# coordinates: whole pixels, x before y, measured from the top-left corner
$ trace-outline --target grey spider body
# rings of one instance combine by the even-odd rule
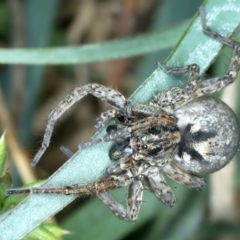
[[[196,99],[180,108],[175,111],[175,115],[178,119],[178,126],[181,132],[181,144],[179,153],[174,159],[181,168],[190,173],[197,174],[203,174],[215,172],[225,166],[233,157],[239,146],[239,133],[240,131],[237,119],[233,111],[224,103],[220,100],[205,96]]]
[[[181,137],[176,122],[177,124],[176,118],[162,114],[151,117],[144,118],[133,123],[127,125],[133,129],[130,137],[125,139],[119,143],[115,144],[110,151],[110,159],[114,159],[118,161],[124,158],[124,154],[136,161],[143,160],[154,166],[161,166],[169,160],[173,158],[175,154],[177,154]]]
[[[148,127],[143,127],[132,132],[130,137],[116,143],[110,150],[110,160],[120,161],[126,157],[127,159],[131,158],[135,160],[144,160],[153,166],[157,166],[161,167],[168,162],[172,162],[189,173],[197,175],[205,174],[214,172],[225,166],[233,157],[239,146],[239,133],[240,131],[238,121],[234,113],[226,104],[219,100],[211,97],[204,96],[196,99],[182,106],[174,111],[174,116],[160,114],[155,117],[158,121]],[[152,116],[133,123],[136,126],[155,120]]]
[[[201,81],[199,77],[199,67],[195,64],[174,68],[168,68],[159,63],[159,67],[168,74],[178,74],[189,73],[187,84],[185,88],[173,88],[156,95],[148,105],[133,103],[125,99],[123,95],[117,91],[98,84],[89,84],[76,88],[55,107],[49,115],[42,145],[40,149],[33,160],[32,165],[35,166],[49,145],[54,125],[61,115],[70,107],[85,96],[91,94],[109,104],[113,109],[102,114],[96,121],[95,128],[99,129],[110,119],[114,117],[120,120],[117,124],[109,126],[107,130],[108,134],[102,138],[78,145],[80,149],[93,146],[100,142],[115,141],[109,153],[110,158],[114,161],[113,165],[106,170],[106,174],[95,182],[84,185],[76,185],[59,188],[8,189],[7,194],[35,193],[70,194],[95,194],[112,210],[114,214],[122,219],[132,221],[137,219],[142,201],[143,189],[148,189],[167,206],[173,206],[177,201],[173,193],[164,178],[164,174],[178,183],[194,189],[201,190],[206,183],[199,175],[216,171],[226,165],[231,159],[237,150],[240,136],[240,129],[235,115],[227,105],[220,101],[204,95],[214,92],[220,91],[235,80],[240,69],[240,45],[237,43],[214,32],[207,27],[203,9],[200,7],[200,12],[202,27],[205,34],[217,40],[233,49],[233,56],[229,68],[223,77],[216,77]],[[127,207],[126,208],[116,201],[107,191],[112,188],[128,187]],[[71,150],[62,148],[67,155],[71,156]]]

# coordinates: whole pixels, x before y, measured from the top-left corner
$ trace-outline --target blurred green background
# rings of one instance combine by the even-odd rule
[[[113,47],[95,58],[84,61],[92,63],[77,64],[49,64],[39,65],[35,64],[21,65],[1,64],[0,69],[0,129],[2,133],[6,127],[8,135],[7,142],[9,154],[6,168],[11,172],[15,188],[39,179],[46,179],[62,165],[68,158],[59,150],[60,145],[65,145],[73,151],[77,151],[77,145],[81,142],[88,140],[94,133],[94,121],[101,112],[106,110],[106,106],[93,97],[87,97],[64,117],[55,128],[50,146],[34,171],[30,167],[30,161],[36,151],[40,146],[48,114],[58,101],[75,86],[96,82],[118,89],[127,97],[155,70],[157,61],[164,61],[181,36],[187,21],[193,17],[202,1],[198,0],[164,0],[160,1],[156,0],[73,0],[69,1],[51,0],[10,0],[6,1],[0,0],[0,48],[39,48],[69,46],[80,46],[86,44],[100,43],[115,39],[122,39],[144,33],[152,32],[162,29],[164,33],[170,31],[166,45],[158,46],[159,52],[149,48],[132,54],[129,48],[129,57],[118,59],[121,51]],[[205,177],[208,186],[201,192],[186,189],[174,183],[170,183],[178,199],[178,204],[171,210],[159,202],[152,206],[144,201],[139,220],[135,223],[130,223],[119,220],[95,197],[81,197],[77,199],[56,215],[54,221],[70,233],[60,238],[69,240],[82,239],[154,239],[197,239],[240,239],[240,209],[239,200],[240,192],[239,161],[235,159],[230,168],[218,176]],[[231,51],[224,48],[217,60],[207,71],[206,76],[218,76],[223,75],[231,58]],[[238,114],[240,120],[240,100],[238,94],[226,92],[224,99],[230,98],[230,104]],[[126,194],[123,190],[115,190],[114,194],[121,202],[125,202]],[[2,63],[17,63],[13,55],[9,55],[9,59]],[[146,191],[145,192],[149,199],[155,197]],[[240,83],[234,85],[234,89],[240,89]],[[60,62],[65,59],[54,58]],[[71,60],[74,63],[74,53]],[[234,37],[240,41],[239,36]],[[112,59],[117,59],[112,61],[106,59]],[[149,53],[144,55],[144,51]]]

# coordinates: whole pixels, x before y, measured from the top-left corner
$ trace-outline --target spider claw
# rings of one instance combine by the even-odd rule
[[[6,195],[10,196],[9,195],[23,194],[26,194],[31,193],[31,189],[26,188],[23,188],[19,189],[10,189],[6,190],[5,194],[6,192]]]

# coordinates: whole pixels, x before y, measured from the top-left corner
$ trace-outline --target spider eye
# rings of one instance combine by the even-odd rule
[[[143,149],[148,149],[148,147],[145,143],[143,146]]]
[[[141,136],[141,139],[144,143],[147,139],[147,136],[146,135],[142,135],[144,136]]]

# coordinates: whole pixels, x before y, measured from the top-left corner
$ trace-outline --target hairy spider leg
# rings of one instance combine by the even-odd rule
[[[221,90],[233,82],[237,77],[238,73],[240,70],[240,44],[228,38],[224,37],[216,32],[212,30],[207,26],[205,14],[204,10],[201,6],[198,12],[200,12],[202,28],[205,34],[214,39],[222,43],[223,44],[233,48],[233,56],[230,63],[229,67],[227,71],[223,77],[215,77],[201,82],[199,88],[199,95],[212,93]]]
[[[195,64],[188,65],[183,67],[169,68],[160,63],[157,65],[165,72],[171,74],[180,74],[189,72],[189,78],[186,87],[183,89],[177,87],[160,93],[156,96],[153,99],[150,103],[150,105],[157,105],[165,111],[169,113],[174,113],[175,110],[180,107],[196,98],[201,96],[205,94],[216,92],[221,90],[230,84],[235,80],[240,69],[240,44],[234,41],[219,34],[212,30],[207,26],[206,19],[203,7],[200,7],[199,11],[201,20],[201,25],[204,33],[210,37],[222,43],[223,44],[233,48],[233,56],[229,67],[227,71],[223,77],[216,77],[203,81],[199,81],[199,67]]]
[[[220,42],[225,45],[230,46],[228,47],[234,48],[237,43],[238,45],[238,43],[228,38],[224,37],[218,33],[210,29],[207,25],[207,23],[204,9],[201,5],[199,8],[199,11],[200,17],[202,29],[205,34],[214,39]]]
[[[127,206],[126,208],[115,199],[107,192],[98,193],[97,195],[100,200],[118,217],[124,220],[129,221],[135,221],[138,217],[140,210],[141,205],[143,196],[143,186],[141,181],[140,180],[136,180],[132,182],[131,182],[129,186],[128,185],[127,200]]]
[[[102,128],[107,122],[109,120],[116,117],[120,117],[121,115],[121,113],[120,112],[115,110],[116,109],[112,109],[108,110],[102,113],[101,114],[95,121],[95,122],[94,126],[96,131]]]
[[[164,165],[162,169],[163,171],[167,176],[168,177],[174,181],[180,184],[180,185],[184,185],[189,188],[192,189],[202,190],[204,188],[205,184],[205,183],[204,179],[200,178],[200,177],[189,174],[184,171],[178,167],[173,164],[174,163],[171,163]]]
[[[91,94],[112,106],[114,108],[120,111],[124,112],[126,104],[126,99],[122,94],[117,91],[98,84],[89,84],[73,89],[51,112],[48,117],[46,128],[43,139],[42,145],[41,147],[35,156],[31,164],[34,167],[38,162],[45,151],[48,148],[55,123],[66,110],[71,107],[74,103],[78,101],[88,94]]]
[[[168,113],[172,114],[176,108],[177,108],[183,105],[196,97],[195,93],[198,88],[199,80],[199,69],[198,65],[194,64],[191,64],[186,66],[180,67],[168,68],[163,64],[158,62],[158,66],[165,72],[169,74],[174,74],[174,75],[187,73],[189,74],[188,79],[188,81],[186,87],[184,88],[175,87],[165,91],[161,92],[157,95],[150,101],[150,105],[157,106],[161,107],[160,108]]]
[[[118,163],[114,165],[107,170],[107,175],[101,179],[93,183],[81,185],[75,185],[59,188],[46,188],[12,189],[7,190],[7,195],[32,193],[37,194],[53,194],[76,195],[89,195],[96,194],[110,209],[117,216],[125,220],[132,221],[137,219],[142,201],[143,193],[143,189],[146,188],[153,192],[165,205],[170,207],[176,204],[177,201],[173,193],[164,178],[162,174],[159,173],[159,168],[150,166],[148,164],[139,162],[138,169],[129,168],[127,169],[121,169],[121,164]],[[126,208],[115,200],[107,191],[116,188],[121,188],[123,187],[128,187],[127,207]]]
[[[100,193],[96,195],[102,200],[105,205],[109,207],[114,214],[118,217],[124,220],[131,221],[135,221],[138,217],[143,196],[143,190],[144,188],[148,189],[154,193],[156,197],[162,201],[166,206],[171,207],[176,204],[177,200],[172,191],[166,182],[162,174],[159,173],[159,169],[156,167],[149,167],[146,171],[145,175],[147,179],[143,178],[140,180],[135,180],[130,184],[128,189],[127,204],[127,208],[125,209],[122,204],[118,202],[107,192]]]
[[[169,186],[166,181],[163,175],[159,172],[159,168],[157,167],[149,167],[147,171],[148,171],[147,178],[151,188],[150,190],[154,193],[156,197],[162,201],[166,206],[170,207],[174,206],[177,202],[177,200],[174,194]]]
[[[161,68],[165,73],[170,74],[176,75],[181,74],[188,73],[189,75],[187,84],[184,90],[186,94],[187,95],[191,97],[198,87],[199,75],[200,68],[199,67],[197,64],[192,64],[181,67],[168,68],[167,66],[159,62],[157,66]]]
[[[131,118],[132,115],[139,115],[149,116],[159,114],[162,110],[154,106],[150,106],[143,104],[133,104],[129,101],[127,101],[123,95],[119,92],[113,89],[104,86],[99,84],[89,84],[73,89],[50,113],[47,120],[47,123],[42,143],[41,147],[37,153],[32,161],[31,165],[34,167],[38,162],[48,147],[50,143],[51,136],[56,122],[62,115],[65,111],[69,109],[73,104],[80,100],[87,95],[90,94],[96,97],[105,102],[122,114],[123,116]]]

